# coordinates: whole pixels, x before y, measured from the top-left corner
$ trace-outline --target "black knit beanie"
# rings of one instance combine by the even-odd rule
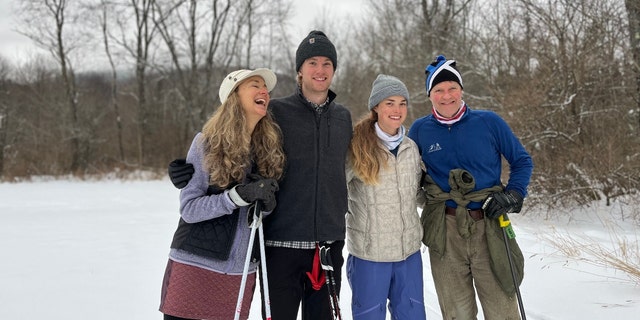
[[[337,55],[335,47],[332,43],[322,31],[315,30],[310,32],[306,38],[301,42],[296,52],[296,71],[298,71],[306,59],[317,56],[324,56],[330,59],[333,63],[334,71],[337,67]]]

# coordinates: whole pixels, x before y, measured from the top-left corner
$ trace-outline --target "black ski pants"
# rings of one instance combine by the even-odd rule
[[[313,289],[309,278],[306,273],[312,271],[315,253],[315,249],[296,249],[266,246],[265,250],[271,311],[272,318],[279,320],[295,320],[302,302],[302,320],[333,320],[329,292],[325,283],[319,290]],[[336,292],[340,292],[342,267],[344,263],[343,251],[344,241],[334,241],[329,247],[334,270],[333,274],[336,285]],[[265,318],[264,299],[262,299],[262,311],[263,319]]]

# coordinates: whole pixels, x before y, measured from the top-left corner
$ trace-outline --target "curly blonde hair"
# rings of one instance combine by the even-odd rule
[[[378,113],[372,110],[370,113],[364,116],[355,124],[353,136],[349,147],[348,158],[351,166],[355,174],[366,184],[377,185],[380,170],[388,167],[387,161],[388,154],[380,144],[375,129],[375,124],[378,119]]]
[[[205,140],[204,159],[204,166],[210,174],[210,183],[223,188],[242,182],[248,169],[252,164],[253,159],[261,176],[278,180],[283,176],[285,157],[282,145],[282,136],[280,128],[275,122],[269,111],[257,124],[251,135],[246,130],[246,120],[237,91],[233,91],[227,99],[214,113],[204,125],[202,131]]]

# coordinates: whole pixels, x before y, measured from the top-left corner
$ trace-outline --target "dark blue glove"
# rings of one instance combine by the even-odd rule
[[[174,159],[169,165],[168,169],[168,173],[172,183],[177,188],[181,189],[185,187],[188,183],[192,177],[194,172],[194,166],[190,163],[186,163],[186,159]]]
[[[520,213],[523,203],[523,196],[518,192],[514,190],[507,190],[509,191],[504,191],[492,193],[484,202],[482,206],[485,216],[490,219],[495,219],[504,214],[509,213]]]

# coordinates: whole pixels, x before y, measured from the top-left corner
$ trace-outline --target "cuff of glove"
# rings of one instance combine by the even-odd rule
[[[251,204],[247,202],[242,199],[238,194],[236,190],[236,189],[237,186],[231,189],[228,194],[229,194],[230,199],[239,207],[247,206]]]

